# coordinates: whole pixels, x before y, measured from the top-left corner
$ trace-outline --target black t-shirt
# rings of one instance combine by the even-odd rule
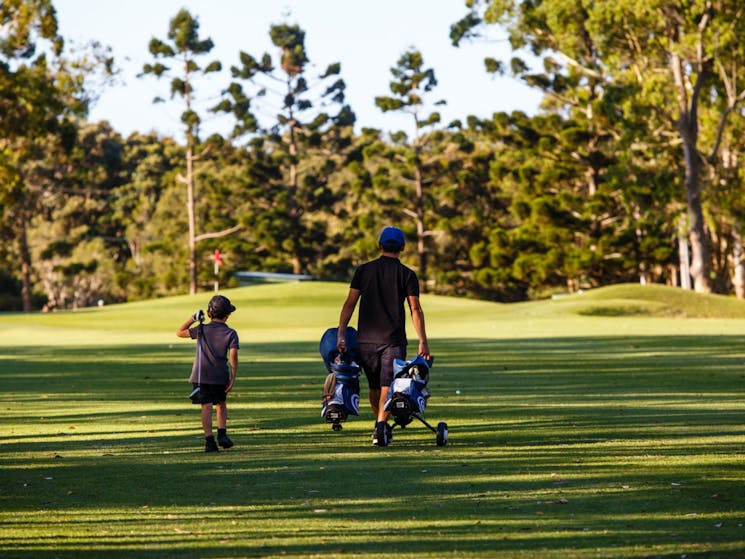
[[[406,345],[404,301],[410,296],[419,296],[419,283],[415,272],[403,265],[397,258],[382,256],[377,259],[363,264],[357,268],[351,282],[350,287],[361,292],[358,326],[358,342],[386,345]]]
[[[201,384],[228,384],[230,377],[228,361],[228,353],[230,348],[239,348],[239,339],[236,331],[229,327],[224,322],[212,321],[203,325],[203,339],[200,330],[200,326],[189,328],[190,338],[201,340]],[[198,345],[197,352],[189,382],[195,383],[199,381],[199,370],[198,370],[200,351]]]

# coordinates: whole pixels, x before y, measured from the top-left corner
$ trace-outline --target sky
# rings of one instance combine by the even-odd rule
[[[494,112],[522,110],[530,114],[536,111],[541,96],[510,76],[494,77],[485,72],[483,60],[487,55],[507,62],[513,55],[506,40],[497,37],[464,43],[458,48],[452,46],[449,37],[450,26],[467,13],[463,0],[170,0],[55,0],[60,32],[70,44],[82,44],[94,40],[110,47],[121,72],[115,85],[104,88],[89,115],[91,121],[107,120],[122,134],[154,131],[179,138],[183,135],[179,116],[183,107],[177,101],[153,104],[154,97],[169,98],[167,79],[138,78],[144,63],[152,61],[147,48],[151,38],[166,39],[170,20],[183,7],[199,20],[201,38],[212,38],[215,47],[203,61],[221,60],[224,70],[198,85],[197,92],[206,108],[230,82],[229,67],[238,63],[239,51],[245,51],[258,58],[267,51],[276,61],[276,50],[269,38],[270,25],[280,23],[298,24],[306,33],[306,50],[314,73],[321,73],[330,63],[341,62],[341,76],[346,83],[346,101],[357,115],[357,128],[370,127],[390,131],[403,130],[411,134],[413,129],[411,116],[380,112],[373,101],[376,96],[389,95],[390,71],[402,54],[413,47],[422,53],[425,66],[434,69],[438,84],[431,96],[433,100],[445,99],[446,105],[438,107],[444,123],[471,115],[490,117]],[[204,116],[203,132],[227,132],[232,124],[228,116],[210,116],[201,111]],[[258,117],[269,118],[272,111],[265,109]]]

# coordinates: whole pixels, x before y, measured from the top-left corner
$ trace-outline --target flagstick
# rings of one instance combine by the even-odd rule
[[[214,274],[215,278],[214,283],[214,291],[217,293],[219,289],[219,267],[222,261],[219,249],[215,249],[214,256]]]

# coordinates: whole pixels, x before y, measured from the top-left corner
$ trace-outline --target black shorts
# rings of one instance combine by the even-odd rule
[[[218,385],[212,384],[203,384],[193,383],[194,388],[200,385],[200,390],[192,399],[192,403],[197,404],[218,404],[226,401],[227,397],[226,390],[227,385],[225,384]]]
[[[369,388],[374,389],[378,389],[384,386],[388,387],[392,383],[393,377],[393,365],[394,359],[405,359],[406,351],[406,346],[400,346],[359,343],[360,363],[367,378]]]

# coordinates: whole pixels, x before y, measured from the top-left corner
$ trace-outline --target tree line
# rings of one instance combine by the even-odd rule
[[[347,280],[355,266],[376,254],[376,236],[385,224],[399,224],[410,240],[403,260],[417,271],[428,292],[505,301],[517,301],[618,282],[666,283],[705,292],[745,294],[742,239],[744,215],[742,101],[745,96],[745,15],[738,1],[604,0],[591,2],[466,0],[463,18],[450,27],[451,43],[485,40],[497,29],[507,31],[516,55],[511,61],[485,60],[487,72],[508,72],[544,93],[538,114],[496,112],[443,123],[438,109],[436,72],[415,47],[401,54],[375,102],[381,112],[400,112],[412,120],[413,134],[368,128],[356,133],[354,109],[346,103],[342,66],[332,60],[318,73],[310,66],[303,28],[289,21],[269,27],[274,53],[239,53],[221,97],[207,110],[196,105],[202,81],[223,66],[210,56],[214,42],[200,33],[198,17],[183,8],[164,27],[164,36],[151,39],[141,79],[164,80],[181,114],[184,140],[143,133],[123,137],[106,122],[89,122],[85,116],[101,85],[116,72],[116,61],[107,48],[93,43],[83,52],[67,53],[51,0],[7,0],[0,4],[0,207],[0,309],[70,308],[212,289],[214,250],[224,255],[218,278],[222,286],[236,285],[234,272],[244,270],[301,273],[331,280]],[[228,115],[234,125],[230,134],[201,134],[205,111]],[[522,51],[538,58],[540,69],[517,56]],[[270,122],[256,116],[272,107]]]

